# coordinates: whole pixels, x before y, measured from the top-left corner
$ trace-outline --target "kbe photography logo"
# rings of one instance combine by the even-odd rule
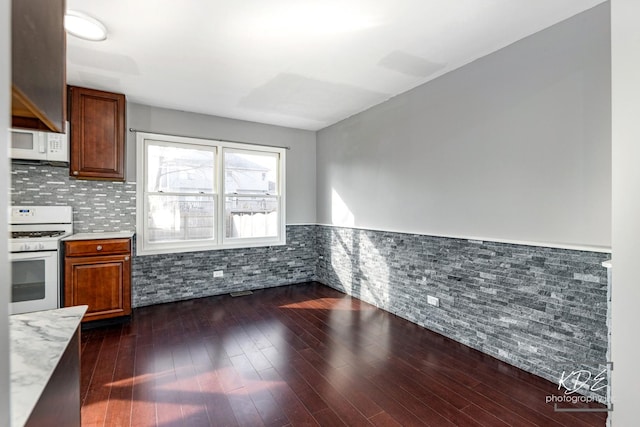
[[[558,394],[548,395],[545,398],[546,403],[553,403],[555,412],[607,412],[613,410],[613,406],[610,401],[609,394],[609,375],[612,368],[612,363],[608,362],[605,367],[594,369],[581,368],[562,371],[558,381]],[[596,403],[601,405],[590,405]],[[585,363],[581,366],[589,365]]]

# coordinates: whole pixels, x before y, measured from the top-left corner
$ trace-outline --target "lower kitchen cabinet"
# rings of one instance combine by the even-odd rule
[[[127,316],[131,314],[131,239],[104,239],[100,240],[81,240],[65,242],[64,306],[88,305],[88,310],[84,317],[83,322]]]
[[[81,406],[80,383],[80,329],[77,328],[53,373],[37,402],[24,427],[34,427],[81,426]]]
[[[30,427],[81,427],[81,405],[83,394],[81,390],[81,329],[79,325],[86,311],[86,306],[75,307],[31,312],[9,316],[9,331],[10,341],[8,351],[12,362],[10,366],[11,395],[10,404],[11,425],[15,427],[21,426]]]

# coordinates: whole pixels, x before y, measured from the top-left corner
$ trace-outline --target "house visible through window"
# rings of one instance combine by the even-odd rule
[[[284,149],[190,138],[138,133],[138,158],[137,251],[139,255],[241,247],[276,245],[285,243],[284,193]]]
[[[279,154],[275,153],[249,151],[229,149],[224,148],[224,167],[226,172],[224,185],[225,193],[225,216],[226,220],[225,237],[230,239],[278,236],[279,199],[276,189]]]

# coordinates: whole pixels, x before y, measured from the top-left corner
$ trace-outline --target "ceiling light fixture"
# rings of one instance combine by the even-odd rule
[[[79,38],[90,41],[104,41],[107,37],[107,29],[100,21],[84,13],[72,10],[68,10],[65,15],[64,24],[66,31],[70,34]]]

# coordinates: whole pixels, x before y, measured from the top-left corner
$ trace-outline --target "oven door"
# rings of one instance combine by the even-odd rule
[[[9,307],[10,314],[14,314],[59,308],[58,265],[58,251],[45,251],[38,252],[11,253],[10,258],[12,266],[11,295],[11,303]]]

